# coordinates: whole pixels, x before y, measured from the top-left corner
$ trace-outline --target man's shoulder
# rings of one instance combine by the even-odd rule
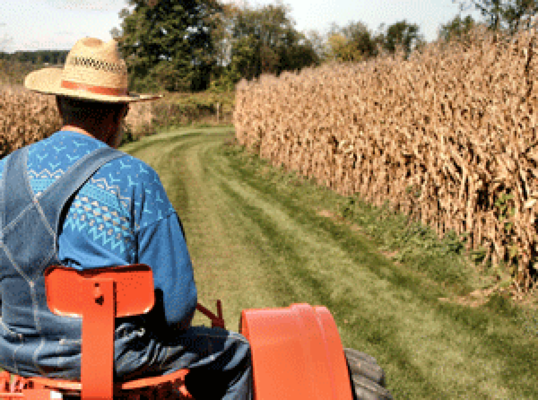
[[[105,179],[111,189],[120,188],[119,193],[122,198],[129,199],[132,207],[132,212],[135,216],[136,224],[140,227],[145,227],[165,218],[175,211],[169,199],[157,173],[152,167],[143,161],[130,155],[126,155],[107,163],[95,176],[95,180],[91,183],[98,184]],[[111,184],[116,186],[112,187]]]
[[[157,173],[152,167],[145,162],[124,152],[124,156],[113,160],[107,163],[103,169],[113,171],[117,174],[127,178],[128,182],[131,186],[138,186],[157,185],[162,186]]]

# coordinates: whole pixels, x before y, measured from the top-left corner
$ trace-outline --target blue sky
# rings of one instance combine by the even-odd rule
[[[70,49],[77,40],[87,35],[105,40],[109,40],[112,28],[120,26],[119,11],[126,6],[126,0],[0,0],[0,49],[5,51],[51,49]],[[389,25],[404,19],[411,23],[416,23],[427,41],[435,40],[439,26],[453,18],[459,11],[459,7],[450,0],[283,0],[291,9],[291,16],[295,20],[297,29],[303,31],[315,29],[324,33],[333,21],[342,26],[351,21],[362,21],[374,32],[382,23]],[[275,0],[247,0],[250,5],[272,4]],[[475,12],[473,16],[478,19],[480,15]]]

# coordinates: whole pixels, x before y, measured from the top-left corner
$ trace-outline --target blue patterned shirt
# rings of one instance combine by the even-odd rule
[[[194,281],[192,266],[179,219],[167,196],[156,172],[142,161],[127,155],[104,165],[84,184],[74,199],[59,229],[58,248],[61,263],[79,270],[85,269],[142,263],[150,266],[153,270],[155,290],[162,294],[165,324],[171,327],[184,326],[189,322],[197,303],[197,293]],[[37,196],[57,179],[80,158],[100,147],[107,146],[103,142],[85,135],[68,131],[59,131],[49,138],[29,146],[28,171],[31,187]],[[5,160],[0,160],[0,178],[4,168]]]

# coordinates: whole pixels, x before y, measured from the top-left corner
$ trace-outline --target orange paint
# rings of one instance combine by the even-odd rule
[[[243,310],[241,320],[241,333],[249,340],[252,350],[255,400],[277,399],[281,400],[352,400],[351,387],[343,349],[335,323],[329,311],[324,307],[313,307],[307,304],[294,304],[287,308]]]

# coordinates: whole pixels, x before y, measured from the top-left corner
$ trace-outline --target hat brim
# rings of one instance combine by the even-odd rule
[[[63,88],[61,85],[63,68],[45,68],[29,73],[25,79],[24,85],[27,89],[44,94],[57,95],[77,98],[102,102],[119,103],[126,103],[147,101],[156,100],[162,97],[162,95],[148,94],[142,94],[130,93],[125,96],[116,96],[92,93],[86,90],[75,90]]]

